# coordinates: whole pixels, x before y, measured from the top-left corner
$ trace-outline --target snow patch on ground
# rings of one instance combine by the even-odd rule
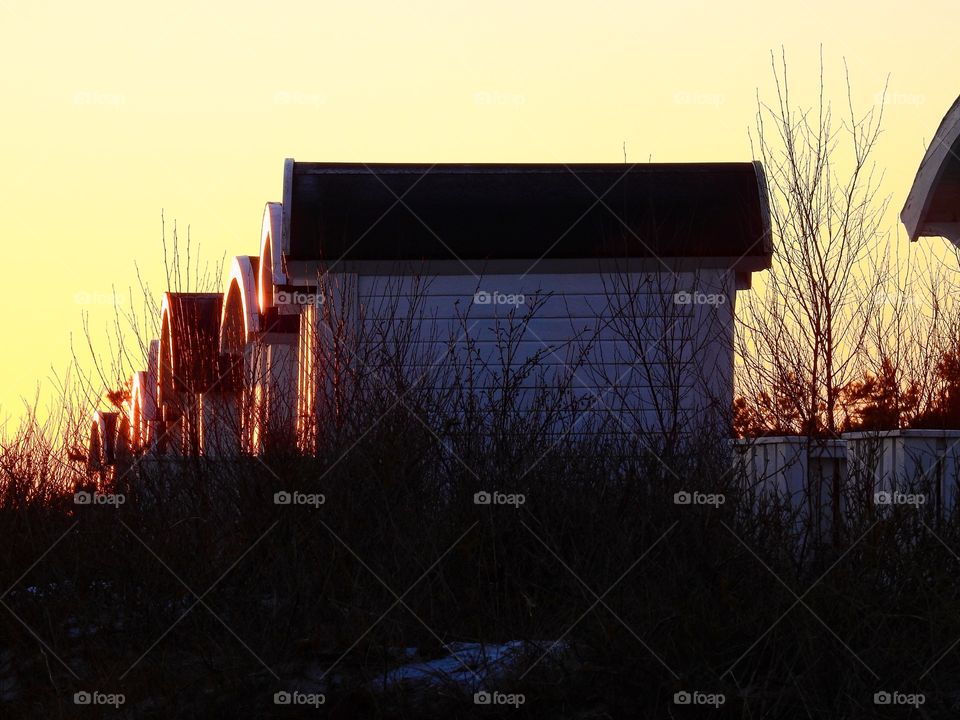
[[[18,699],[19,695],[19,685],[13,661],[13,654],[10,650],[4,649],[0,651],[0,702],[12,702]]]
[[[470,692],[477,692],[488,688],[490,684],[504,676],[524,658],[532,658],[531,663],[538,658],[563,654],[568,648],[565,642],[537,642],[512,641],[497,645],[457,642],[444,645],[447,654],[439,658],[407,663],[393,669],[374,682],[374,687],[379,690],[411,685],[426,686],[445,686],[454,685]],[[411,658],[416,657],[416,649],[406,648],[403,655]]]

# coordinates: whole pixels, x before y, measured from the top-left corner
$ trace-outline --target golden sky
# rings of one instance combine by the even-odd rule
[[[544,2],[220,2],[45,2],[41,0],[0,0],[0,98],[4,128],[0,136],[0,207],[5,235],[0,302],[4,310],[0,416],[21,414],[21,399],[68,363],[71,332],[82,351],[82,312],[97,333],[114,317],[108,296],[136,284],[134,261],[159,293],[163,284],[159,213],[188,225],[207,258],[257,253],[263,203],[280,199],[283,158],[319,161],[621,162],[625,141],[628,160],[681,161],[749,160],[747,130],[754,116],[756,91],[770,93],[770,50],[785,45],[795,88],[809,92],[815,87],[821,43],[832,90],[842,81],[842,59],[847,58],[859,107],[873,104],[890,74],[885,128],[876,159],[885,170],[893,226],[927,142],[960,89],[950,81],[955,62],[952,38],[960,13],[956,0],[782,3],[754,0],[578,3]]]

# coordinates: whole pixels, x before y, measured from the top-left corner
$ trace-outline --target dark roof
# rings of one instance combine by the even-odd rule
[[[181,293],[167,292],[166,296],[170,314],[172,338],[172,374],[173,388],[190,392],[204,392],[214,384],[218,378],[219,327],[222,309],[223,295],[218,293]]]
[[[912,241],[922,236],[945,236],[956,242],[960,241],[960,96],[945,115],[924,155],[901,213],[901,218]]]
[[[291,260],[468,259],[642,257],[769,257],[772,252],[766,187],[760,163],[640,164],[507,164],[388,164],[288,163],[283,197],[289,226],[285,247]]]

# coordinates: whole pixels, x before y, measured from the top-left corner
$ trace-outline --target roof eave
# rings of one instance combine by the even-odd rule
[[[919,166],[912,185],[900,214],[900,218],[911,241],[916,241],[921,237],[945,237],[956,244],[960,241],[960,227],[951,227],[941,224],[928,222],[927,215],[939,183],[951,158],[958,159],[953,149],[960,139],[960,97],[958,97],[942,120],[933,139],[927,149]]]

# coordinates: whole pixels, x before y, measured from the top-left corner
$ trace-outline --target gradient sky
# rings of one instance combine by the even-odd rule
[[[858,106],[873,104],[890,74],[885,130],[876,158],[885,171],[892,229],[925,147],[958,92],[947,71],[955,66],[952,34],[960,15],[956,0],[774,3],[753,0],[583,3],[535,2],[363,2],[245,3],[167,1],[147,8],[126,2],[53,3],[34,0],[0,0],[0,93],[4,132],[0,134],[0,206],[5,233],[0,302],[4,310],[0,416],[19,416],[24,398],[69,362],[70,335],[82,347],[82,313],[87,310],[96,333],[114,317],[109,295],[136,285],[134,261],[158,292],[163,288],[160,213],[187,225],[207,258],[257,253],[263,203],[280,198],[284,157],[318,161],[621,162],[625,141],[629,161],[718,161],[751,159],[747,130],[754,117],[756,92],[770,96],[770,50],[785,46],[798,96],[815,88],[821,42],[831,89],[839,88],[846,56]]]

